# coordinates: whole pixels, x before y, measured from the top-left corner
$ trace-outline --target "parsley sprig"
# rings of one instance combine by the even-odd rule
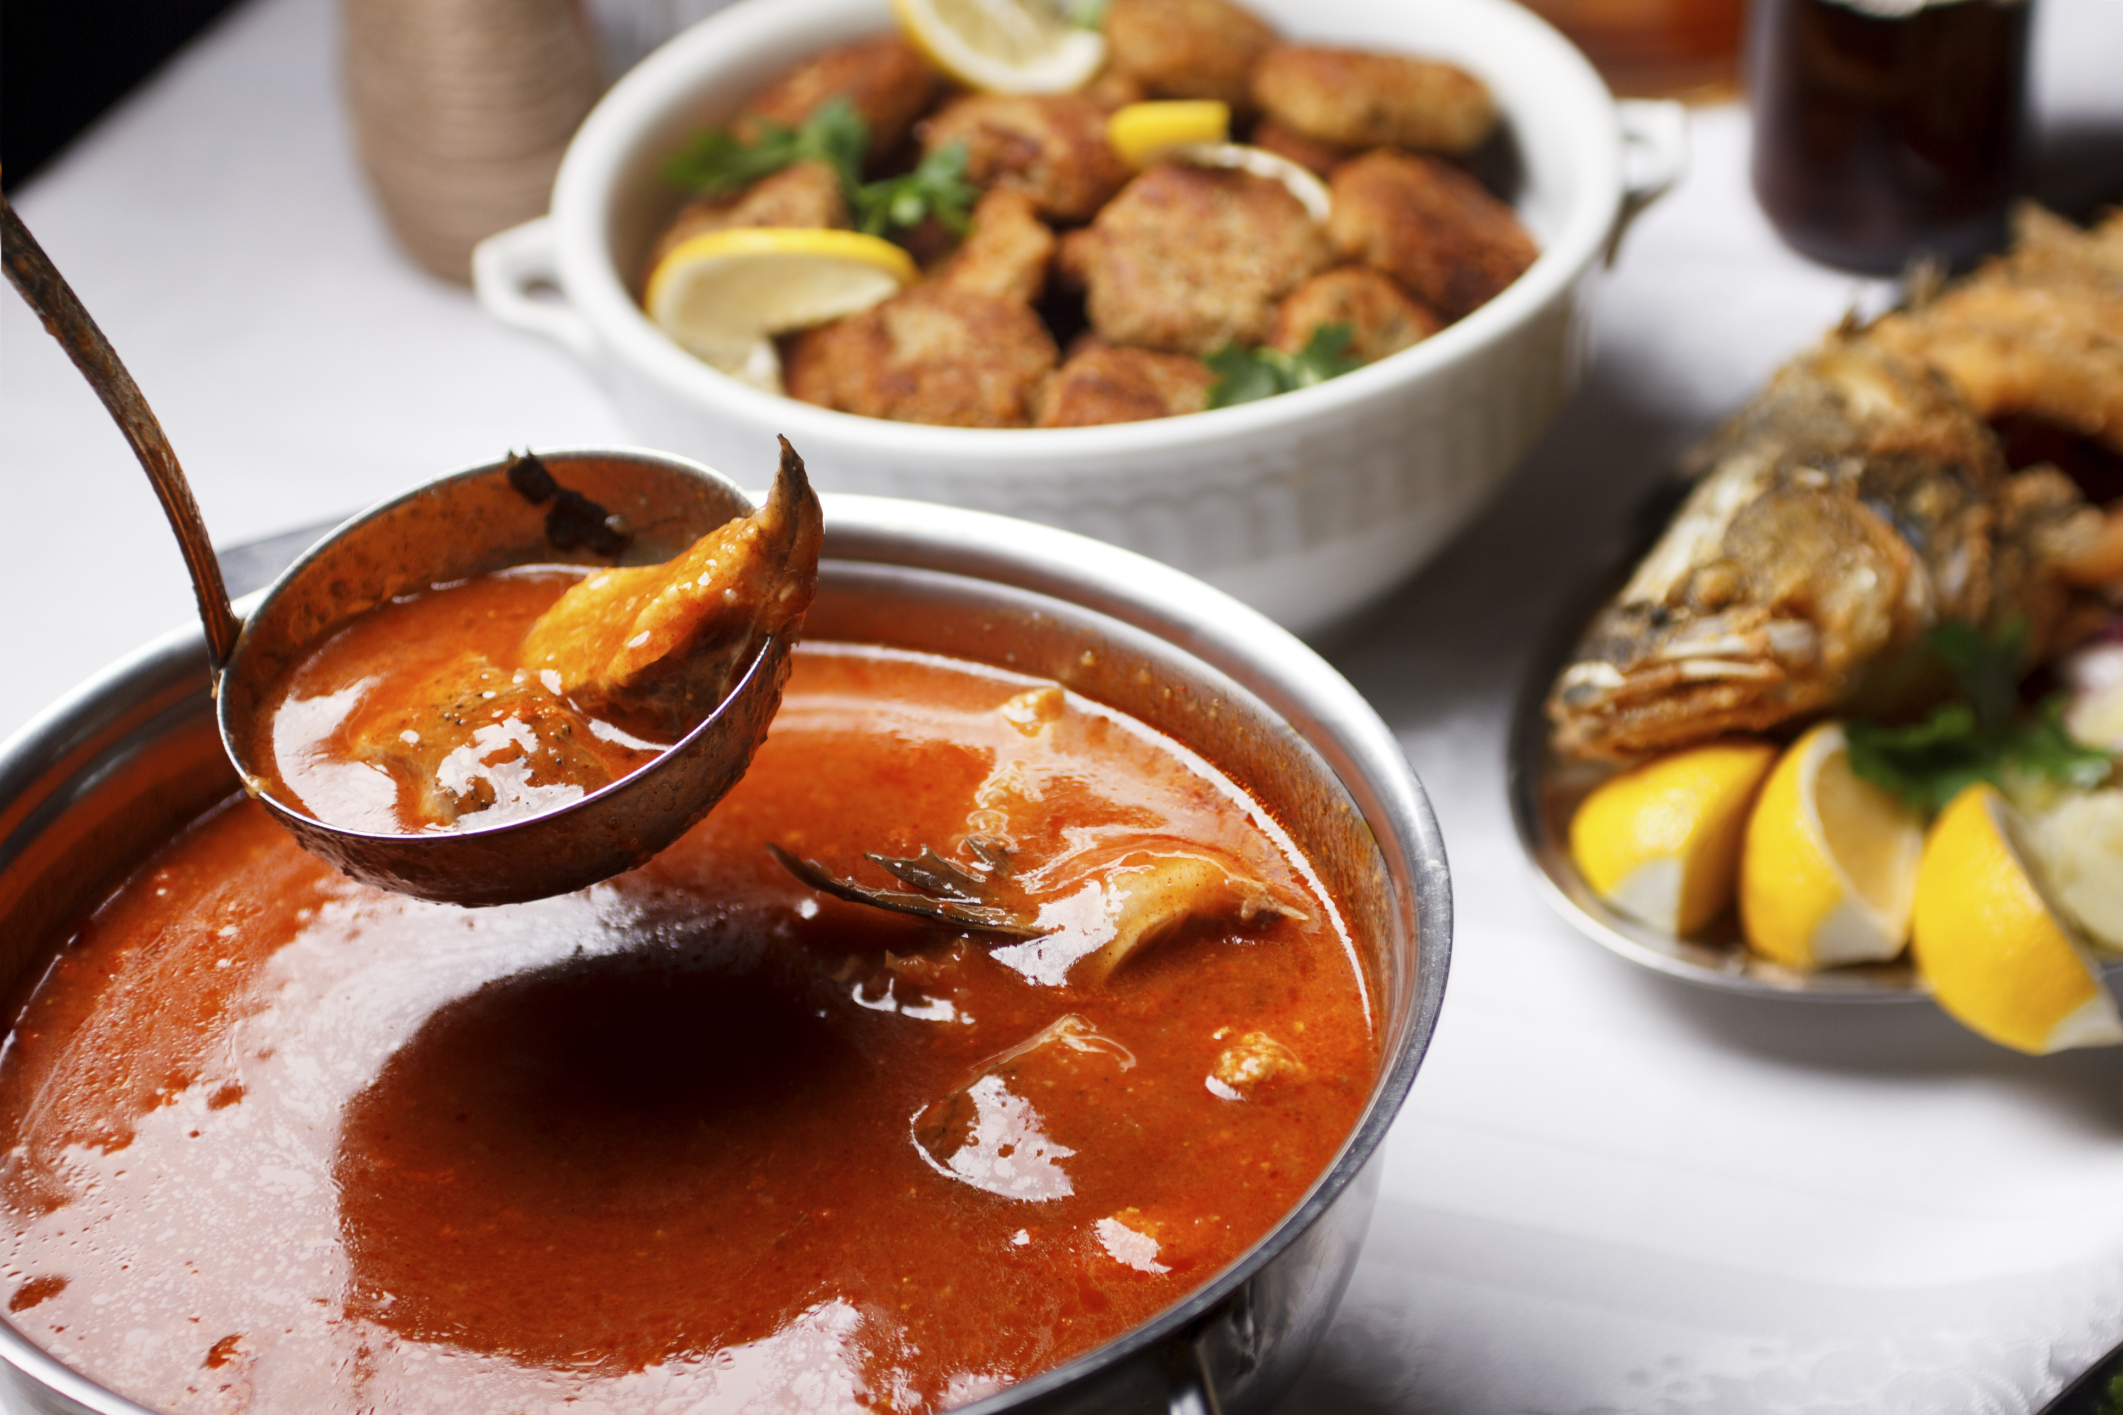
[[[1938,707],[1920,721],[1896,728],[1859,720],[1846,726],[1851,765],[1858,776],[1892,791],[1915,809],[1936,814],[1967,786],[1981,780],[2000,785],[2008,775],[2042,778],[2065,787],[2088,790],[2104,781],[2114,765],[2109,754],[2077,743],[2062,722],[2063,697],[2053,695],[2027,716],[2020,713],[2017,684],[2025,664],[2028,627],[2017,619],[1991,638],[1967,623],[1949,622],[1934,627],[1927,638],[1928,648],[1955,673],[1961,697]]]
[[[794,129],[770,120],[755,120],[750,138],[740,138],[731,128],[715,128],[699,133],[687,147],[666,161],[662,174],[674,184],[701,195],[716,195],[742,188],[804,160],[820,160],[832,166],[849,189],[860,185],[860,165],[868,138],[868,125],[846,97],[830,98]]]
[[[1345,322],[1320,325],[1295,355],[1265,346],[1250,349],[1231,343],[1204,357],[1203,362],[1218,378],[1209,391],[1207,406],[1212,409],[1232,406],[1311,386],[1361,367],[1365,361],[1348,353],[1354,330]]]
[[[872,235],[885,235],[890,228],[909,229],[932,217],[955,234],[964,235],[970,226],[969,212],[981,193],[965,177],[968,159],[965,143],[956,141],[924,156],[913,172],[860,185],[849,192],[857,229]]]
[[[802,161],[825,161],[838,174],[858,230],[881,236],[912,227],[932,217],[958,235],[968,230],[970,210],[980,193],[966,178],[967,149],[956,142],[925,156],[911,173],[867,183],[860,176],[869,126],[846,96],[829,99],[794,129],[768,120],[756,120],[745,137],[726,127],[706,130],[664,164],[663,175],[673,184],[701,195],[717,195],[737,190]]]

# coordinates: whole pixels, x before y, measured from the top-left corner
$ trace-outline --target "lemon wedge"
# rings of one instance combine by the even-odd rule
[[[1106,62],[1105,36],[1075,25],[1056,0],[893,0],[893,9],[907,35],[928,60],[951,77],[977,90],[998,93],[1059,93],[1082,88]]]
[[[1930,831],[1919,866],[1913,920],[1913,953],[1943,1009],[1981,1036],[2025,1053],[2044,1054],[2072,1047],[2123,1043],[2123,1017],[2080,939],[2049,904],[2022,860],[2012,809],[1992,787],[1980,783],[1967,788],[1951,802]]]
[[[1924,833],[1921,818],[1888,792],[1854,775],[1842,725],[1827,722],[1806,733],[1786,752],[1766,782],[1750,818],[1741,859],[1739,902],[1744,932],[1751,949],[1792,969],[1810,969],[1894,958],[1906,944]]]
[[[1655,928],[1679,936],[1693,932],[1717,916],[1732,898],[1737,860],[1749,807],[1776,754],[1772,745],[1736,739],[1678,751],[1618,774],[1595,789],[1576,810],[1569,829],[1571,856],[1590,889],[1611,906]]]
[[[1223,144],[1229,139],[1230,105],[1218,100],[1172,100],[1129,104],[1115,111],[1107,121],[1108,143],[1125,164],[1138,169],[1146,167],[1171,148],[1196,144]]]
[[[850,231],[813,228],[739,228],[706,233],[679,244],[656,266],[649,279],[644,303],[651,320],[678,343],[719,370],[779,392],[779,368],[770,337],[813,326],[870,308],[914,282],[920,273],[907,251],[881,238]]]
[[[2049,899],[2079,928],[2096,950],[2123,955],[2123,789],[2106,789],[2069,796],[2045,810],[2025,817],[2025,827],[2019,837]]]

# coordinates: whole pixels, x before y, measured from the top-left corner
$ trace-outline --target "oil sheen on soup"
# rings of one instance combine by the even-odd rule
[[[171,1412],[921,1411],[961,1404],[1088,1350],[1168,1306],[1241,1253],[1293,1206],[1346,1140],[1378,1061],[1362,970],[1336,907],[1284,834],[1230,781],[1175,742],[1050,685],[936,657],[826,643],[802,649],[780,715],[746,778],[702,824],[647,867],[570,897],[477,911],[415,901],[354,884],[303,852],[247,800],[213,811],[145,864],[61,947],[0,1060],[9,1321],[67,1363],[146,1405]],[[1014,938],[888,913],[806,888],[769,854],[769,841],[836,874],[884,882],[864,853],[966,860],[969,836],[1004,850],[1047,931]],[[1267,891],[1278,907],[1172,927],[1107,970],[1120,875],[1157,859],[1206,861]]]

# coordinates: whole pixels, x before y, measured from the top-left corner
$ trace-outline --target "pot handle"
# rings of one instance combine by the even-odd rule
[[[1643,211],[1670,191],[1684,176],[1689,165],[1688,117],[1684,105],[1674,100],[1620,100],[1616,105],[1625,173],[1622,196],[1615,224],[1606,246],[1605,264],[1613,266],[1624,234]]]
[[[474,286],[479,303],[492,315],[511,327],[552,339],[588,363],[594,359],[595,341],[587,322],[566,300],[560,283],[556,234],[550,216],[543,216],[485,238],[475,247],[472,260]]]
[[[1200,1333],[1187,1342],[1181,1351],[1175,1353],[1169,1375],[1169,1415],[1221,1415],[1221,1405],[1208,1370]]]

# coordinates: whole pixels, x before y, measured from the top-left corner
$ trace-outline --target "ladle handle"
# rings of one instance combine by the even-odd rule
[[[88,380],[133,449],[164,508],[191,577],[214,666],[218,670],[228,662],[240,630],[202,516],[176,456],[157,419],[106,338],[6,199],[0,194],[0,246],[8,278]]]

